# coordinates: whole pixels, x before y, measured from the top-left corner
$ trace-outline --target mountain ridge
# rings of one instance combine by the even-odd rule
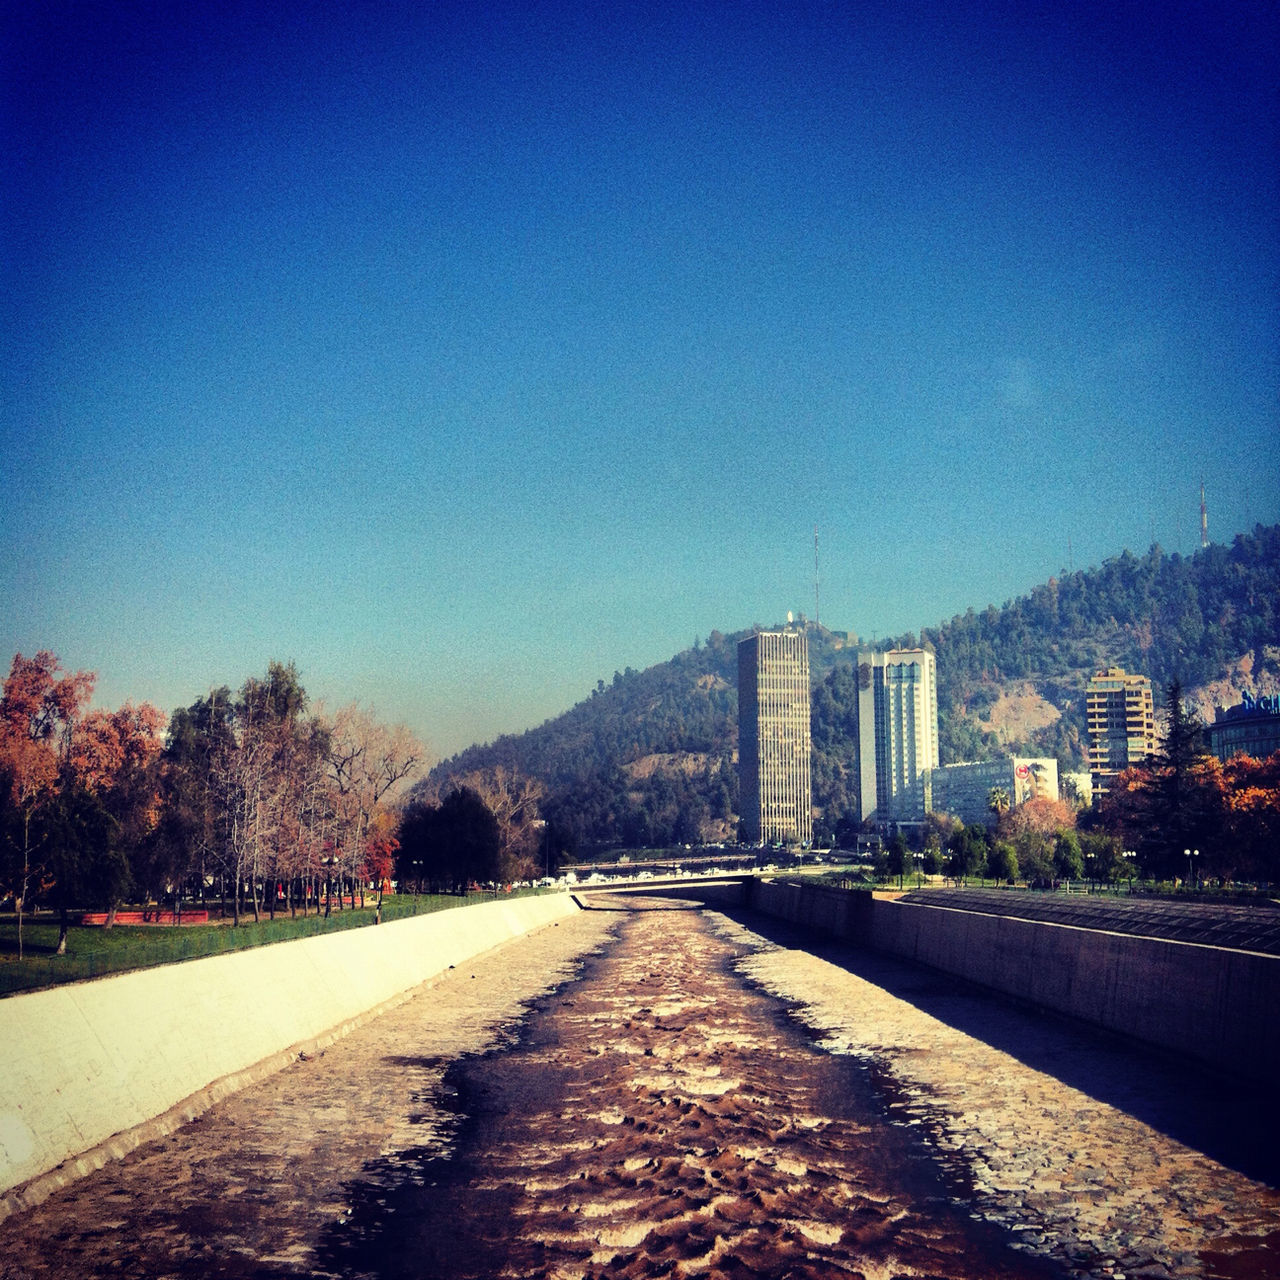
[[[988,758],[1005,751],[1055,756],[1065,770],[1084,768],[1084,684],[1097,671],[1113,665],[1148,675],[1158,691],[1176,676],[1203,720],[1234,691],[1280,692],[1280,525],[1259,527],[1185,557],[1153,545],[1142,558],[1127,550],[1095,567],[1059,575],[996,608],[971,609],[933,627],[877,641],[876,649],[924,645],[937,655],[941,762]],[[470,747],[436,766],[424,785],[438,787],[466,774],[500,766],[537,777],[546,787],[545,813],[574,838],[591,843],[655,844],[732,837],[736,810],[736,644],[761,626],[726,634],[717,631],[666,661],[637,672],[627,667],[568,710],[534,728]],[[829,827],[853,809],[852,711],[856,639],[802,618],[809,640],[813,687],[814,803]],[[663,762],[683,755],[704,758],[701,770]]]

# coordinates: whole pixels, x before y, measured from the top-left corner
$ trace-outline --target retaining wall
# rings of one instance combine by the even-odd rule
[[[0,1215],[42,1198],[58,1185],[197,1115],[220,1097],[288,1063],[302,1049],[330,1041],[450,967],[579,909],[568,894],[557,894],[491,902],[26,994],[0,1000]]]
[[[751,907],[808,928],[927,965],[1016,998],[1202,1061],[1217,1069],[1269,1083],[1280,1076],[1280,957],[1168,940],[1145,938],[876,898],[869,892],[836,890],[784,882],[758,882],[748,894]]]

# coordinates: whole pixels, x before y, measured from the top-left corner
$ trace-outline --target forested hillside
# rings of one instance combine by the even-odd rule
[[[1205,716],[1215,700],[1236,701],[1232,687],[1264,691],[1280,689],[1280,526],[1258,527],[1227,546],[1213,545],[1186,558],[1154,547],[1142,558],[1127,551],[1095,568],[1065,574],[1002,606],[967,612],[922,633],[880,640],[878,648],[923,644],[937,653],[942,763],[983,758],[1008,749],[1056,756],[1065,769],[1083,768],[1083,686],[1092,673],[1111,664],[1149,675],[1159,688],[1177,676]],[[537,777],[548,789],[543,809],[561,830],[584,843],[661,844],[733,837],[736,811],[736,644],[748,631],[720,634],[644,671],[617,672],[571,710],[535,729],[472,748],[436,767],[429,782],[433,787],[472,771],[500,766]],[[814,799],[827,832],[853,808],[852,733],[856,642],[810,623],[808,629],[813,679]]]

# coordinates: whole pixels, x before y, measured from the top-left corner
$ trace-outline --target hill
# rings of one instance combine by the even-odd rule
[[[1127,551],[1097,567],[1064,574],[999,607],[967,612],[922,633],[884,639],[878,647],[925,645],[937,654],[942,762],[981,759],[1009,750],[1056,756],[1065,770],[1084,767],[1084,684],[1094,672],[1112,664],[1147,674],[1159,688],[1178,676],[1203,719],[1212,718],[1213,704],[1238,701],[1238,691],[1273,692],[1280,689],[1280,526],[1258,527],[1226,546],[1213,545],[1185,558],[1154,546],[1141,558]],[[534,729],[471,748],[437,766],[425,785],[435,786],[472,771],[502,766],[540,778],[548,790],[544,810],[564,835],[585,844],[657,845],[733,838],[736,820],[736,644],[746,631],[713,634],[668,661],[642,671],[622,670],[564,714]],[[827,832],[854,807],[852,740],[856,640],[807,622],[813,683],[814,798]]]

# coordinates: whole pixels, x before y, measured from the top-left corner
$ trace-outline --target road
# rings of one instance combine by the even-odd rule
[[[811,949],[762,920],[740,921],[669,900],[617,897],[471,963],[314,1057],[216,1106],[198,1122],[65,1189],[39,1207],[0,1224],[0,1275],[9,1280],[49,1277],[481,1277],[823,1277],[1224,1277],[1280,1276],[1280,1205],[1269,1138],[1257,1121],[1235,1124],[1252,1100],[1179,1066],[865,953]]]

